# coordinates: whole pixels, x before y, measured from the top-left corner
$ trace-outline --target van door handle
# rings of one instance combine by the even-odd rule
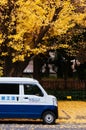
[[[17,102],[19,99],[19,97],[17,97]]]
[[[28,97],[24,97],[24,99],[28,99]]]

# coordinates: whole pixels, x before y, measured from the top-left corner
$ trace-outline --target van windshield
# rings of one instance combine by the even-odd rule
[[[25,84],[24,87],[24,94],[26,95],[30,95],[43,96],[43,94],[39,87],[37,85],[33,84]]]

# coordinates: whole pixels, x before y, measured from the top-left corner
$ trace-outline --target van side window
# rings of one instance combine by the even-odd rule
[[[5,83],[7,84],[0,84],[0,94],[19,94],[19,84],[11,84],[7,83],[9,84]]]
[[[38,86],[34,84],[35,85],[31,84],[25,84],[24,87],[24,94],[27,95],[32,95],[43,96],[43,94],[39,87]]]

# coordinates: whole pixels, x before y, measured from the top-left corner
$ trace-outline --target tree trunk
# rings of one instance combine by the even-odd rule
[[[10,58],[7,58],[5,61],[4,68],[3,69],[4,73],[3,71],[3,76],[10,77],[22,77],[23,76],[23,72],[25,68],[28,64],[29,60],[25,60],[25,62],[17,61],[19,62],[13,63],[11,62]]]
[[[41,61],[39,57],[39,55],[38,55],[34,57],[34,61],[33,66],[34,69],[32,70],[34,70],[33,75],[33,77],[37,79],[38,80],[42,79],[41,78]],[[49,30],[50,28],[50,22],[47,26],[43,26],[41,27],[37,38],[34,36],[33,40],[34,44],[34,48],[37,47],[38,44],[41,43],[42,39]],[[62,9],[62,7],[58,7],[60,8],[56,8],[54,14],[52,18],[51,23],[56,21],[58,19],[58,15],[59,13]]]
[[[33,60],[33,78],[38,79],[36,80],[41,80],[41,61],[39,57],[40,56],[35,56]]]

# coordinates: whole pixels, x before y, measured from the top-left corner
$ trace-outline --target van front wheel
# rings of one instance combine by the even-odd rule
[[[43,117],[43,122],[46,124],[54,124],[55,122],[55,114],[54,113],[50,111],[46,111],[46,113],[45,111],[43,115],[42,119]]]

